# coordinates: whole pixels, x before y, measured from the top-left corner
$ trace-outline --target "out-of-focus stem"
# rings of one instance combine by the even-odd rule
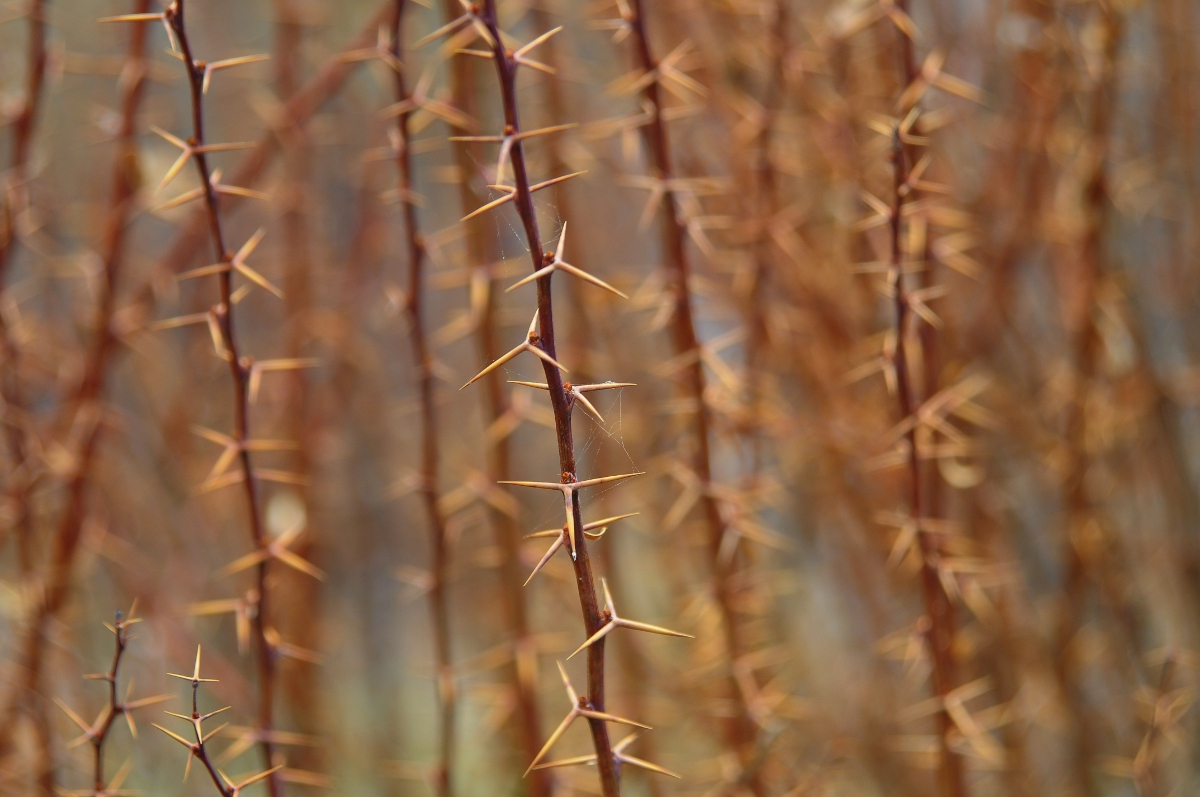
[[[452,665],[451,642],[447,598],[448,553],[445,522],[438,500],[439,443],[434,391],[435,387],[432,358],[428,347],[422,302],[425,250],[419,230],[413,188],[409,118],[412,111],[404,111],[397,116],[396,164],[399,172],[399,198],[403,211],[406,243],[409,265],[409,279],[406,309],[409,321],[409,332],[417,373],[421,424],[420,491],[429,524],[432,556],[429,596],[437,670],[437,688],[440,707],[439,749],[435,777],[435,792],[442,797],[452,795],[455,743],[455,716],[456,690]],[[400,104],[410,99],[401,64],[401,23],[405,0],[395,0],[391,26],[391,45],[396,67],[394,71],[395,101]]]
[[[491,35],[493,58],[500,86],[504,112],[505,135],[514,136],[521,132],[516,93],[517,64],[511,52],[503,46],[497,18],[495,0],[485,0],[481,16]],[[577,493],[572,503],[573,525],[575,530],[573,567],[587,634],[589,638],[599,630],[604,622],[597,599],[582,518],[582,501]],[[559,368],[543,360],[543,365],[554,416],[561,477],[564,485],[578,481],[571,422],[571,408]],[[516,138],[510,150],[515,189],[513,201],[522,222],[535,271],[541,269],[552,255],[544,252],[527,174],[523,142]],[[588,718],[596,756],[603,797],[620,797],[619,777],[605,721]],[[587,648],[587,700],[594,711],[605,711],[605,644],[602,638]],[[536,343],[552,359],[556,358],[553,310],[550,273],[537,280],[539,331]]]
[[[313,272],[310,196],[313,167],[313,146],[303,127],[296,125],[282,133],[284,169],[275,195],[281,208],[283,283],[287,321],[285,346],[287,358],[300,358],[310,335],[313,312]],[[309,371],[301,369],[282,375],[287,381],[286,438],[296,443],[294,472],[307,483],[298,489],[304,508],[305,534],[293,548],[305,560],[319,562],[322,518],[315,501],[313,470],[315,449],[321,426],[314,422],[315,393]],[[289,103],[298,95],[304,62],[304,27],[301,4],[296,0],[274,0],[274,79],[280,102]],[[321,605],[323,581],[290,573],[283,575],[276,588],[276,625],[281,634],[302,648],[313,650],[319,647],[320,624],[308,621],[310,607]],[[317,666],[285,667],[280,674],[280,691],[290,708],[296,732],[317,734],[321,693]],[[289,758],[289,767],[307,770],[321,770],[320,750],[298,746]]]
[[[938,570],[939,549],[936,539],[923,528],[923,520],[927,517],[922,463],[917,430],[914,423],[907,434],[909,485],[909,513],[918,530],[917,536],[921,561],[920,579],[922,599],[928,621],[927,635],[932,661],[932,688],[936,697],[943,698],[955,687],[953,644],[955,632],[954,607],[942,584]],[[904,278],[903,230],[904,190],[907,180],[906,151],[898,130],[894,133],[892,149],[894,188],[890,222],[891,240],[891,261],[889,271],[889,287],[893,290],[895,350],[894,361],[899,409],[902,420],[911,418],[918,408],[917,389],[908,354],[908,344],[920,345],[920,335],[909,338],[909,328],[914,319]],[[950,746],[950,736],[955,726],[944,706],[935,715],[940,756],[939,771],[940,788],[947,797],[963,797],[967,793],[962,756]]]
[[[225,244],[217,196],[206,154],[200,150],[193,155],[204,196],[210,236],[217,260],[228,267],[218,274],[220,296],[216,311],[222,339],[230,369],[234,403],[234,426],[232,437],[237,442],[252,545],[259,551],[267,547],[267,540],[259,505],[258,486],[251,464],[250,454],[245,442],[249,439],[248,388],[250,361],[241,357],[235,332],[232,296],[232,253]],[[276,653],[266,635],[270,606],[267,581],[269,557],[264,557],[255,567],[255,584],[258,602],[252,623],[252,635],[258,669],[259,692],[258,719],[259,744],[266,768],[273,767],[273,746],[270,738],[273,725]],[[188,78],[193,128],[190,145],[199,148],[204,146],[203,91],[205,64],[195,59],[185,24],[185,0],[176,0],[164,12],[179,44]],[[279,797],[283,792],[282,780],[274,772],[266,779],[270,797]]]
[[[527,760],[532,760],[541,748],[541,736],[536,684],[537,666],[536,645],[529,631],[526,597],[521,585],[519,531],[513,517],[489,505],[489,516],[501,554],[500,574],[508,624],[514,647],[514,682],[520,726],[520,741]],[[481,367],[491,363],[502,353],[498,347],[496,297],[500,284],[486,265],[495,259],[493,250],[484,234],[481,218],[466,221],[468,254],[472,267],[483,269],[482,279],[486,280],[482,306],[475,308],[475,336]],[[458,174],[459,192],[464,214],[482,204],[481,195],[471,180],[478,158],[473,156],[473,144],[455,140],[452,147]],[[469,116],[475,119],[472,71],[468,59],[454,58],[448,63],[451,94],[456,106]],[[490,428],[508,412],[509,404],[501,372],[493,370],[482,379],[485,428]],[[485,468],[489,481],[495,483],[510,479],[510,452],[508,436],[484,440]],[[552,777],[548,771],[534,771],[527,776],[531,797],[549,797]],[[445,0],[443,5],[448,22],[457,16],[462,7],[454,0]]]
[[[3,217],[0,221],[0,291],[6,286],[17,240],[18,213],[28,208],[29,195],[27,181],[34,129],[42,102],[47,60],[46,37],[46,0],[32,0],[28,10],[28,39],[25,96],[20,111],[13,122],[12,165],[4,184]],[[0,398],[4,400],[5,434],[11,470],[6,481],[14,519],[13,526],[17,531],[19,562],[22,575],[27,578],[32,575],[34,564],[32,517],[29,508],[29,497],[33,479],[27,460],[26,442],[27,426],[31,422],[19,378],[20,353],[5,319],[0,316]]]
[[[722,561],[721,548],[727,529],[718,504],[712,492],[711,413],[705,401],[705,379],[688,282],[691,271],[685,244],[687,232],[669,192],[661,207],[661,228],[664,263],[673,304],[671,338],[676,357],[688,361],[683,370],[686,394],[695,404],[695,418],[692,428],[694,440],[692,468],[701,485],[701,502],[708,534],[706,542],[714,598],[721,617],[728,663],[725,688],[729,698],[738,701],[737,715],[727,723],[725,731],[728,743],[737,754],[743,767],[748,764],[753,753],[756,725],[732,674],[732,665],[743,653],[731,582],[731,560]],[[650,122],[642,128],[650,157],[650,167],[656,180],[667,181],[673,178],[668,138],[663,116],[658,81],[650,80],[643,90],[643,97],[649,104]],[[630,0],[632,37],[638,66],[648,74],[659,67],[650,49],[642,0]],[[756,777],[750,785],[756,794],[761,794],[761,785]]]
[[[1065,430],[1071,463],[1062,487],[1067,529],[1064,551],[1064,599],[1056,643],[1054,670],[1072,717],[1071,737],[1073,762],[1078,787],[1087,795],[1099,794],[1100,786],[1093,772],[1097,757],[1096,742],[1088,720],[1078,664],[1073,658],[1073,643],[1083,610],[1089,567],[1081,547],[1085,544],[1082,532],[1095,517],[1086,486],[1088,429],[1086,407],[1095,373],[1101,341],[1092,316],[1104,269],[1103,239],[1108,198],[1107,170],[1116,98],[1116,61],[1121,44],[1123,26],[1118,11],[1105,4],[1100,4],[1102,45],[1100,71],[1095,77],[1089,147],[1091,161],[1082,196],[1085,223],[1078,255],[1079,272],[1074,295],[1068,296],[1066,317],[1073,350],[1074,388]]]
[[[18,690],[10,696],[0,717],[0,757],[9,750],[15,717],[22,702],[32,698],[40,680],[47,624],[59,613],[66,601],[86,512],[87,490],[99,437],[100,401],[115,340],[112,325],[116,289],[129,219],[140,182],[135,139],[135,121],[144,90],[146,24],[133,24],[126,61],[119,80],[121,117],[111,199],[101,246],[103,270],[96,288],[98,294],[92,341],[79,387],[70,402],[68,413],[71,425],[80,424],[83,430],[73,469],[67,484],[65,504],[54,539],[52,555],[41,599],[36,605],[20,643],[18,658],[22,667]],[[151,0],[138,0],[133,9],[138,13],[148,10]],[[44,11],[43,3],[37,3],[34,12],[39,20]],[[5,370],[11,376],[11,361]]]

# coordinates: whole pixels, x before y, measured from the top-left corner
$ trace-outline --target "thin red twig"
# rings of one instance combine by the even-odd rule
[[[441,710],[438,758],[434,779],[436,793],[442,797],[451,796],[455,761],[456,689],[452,662],[451,635],[447,597],[447,579],[449,560],[445,520],[439,504],[439,441],[435,397],[435,378],[422,305],[424,268],[426,254],[418,223],[413,187],[409,120],[412,112],[411,108],[400,113],[396,119],[397,138],[394,142],[409,268],[409,280],[406,306],[413,356],[416,364],[421,422],[420,492],[429,522],[432,557],[429,596],[437,670],[437,692]],[[390,26],[396,103],[406,103],[410,98],[402,65],[401,24],[405,0],[396,0]]]
[[[250,362],[240,355],[234,324],[232,294],[232,253],[226,245],[221,224],[219,204],[206,154],[199,150],[193,157],[203,189],[210,235],[216,259],[227,267],[219,273],[219,302],[215,310],[230,370],[234,402],[234,427],[232,436],[239,448],[239,461],[252,543],[257,551],[266,549],[267,541],[258,501],[257,482],[252,469],[249,449],[245,444],[249,437],[248,392]],[[264,557],[255,567],[255,584],[257,605],[252,624],[252,634],[258,670],[259,691],[258,720],[259,742],[265,766],[269,768],[273,763],[273,746],[270,740],[273,723],[276,655],[266,635],[269,612],[267,581],[269,557]],[[175,0],[164,12],[181,50],[189,84],[193,132],[188,144],[193,147],[203,147],[205,142],[203,108],[205,64],[195,58],[186,28],[184,0]],[[280,797],[283,791],[281,779],[271,774],[266,781],[271,797]]]
[[[503,46],[497,17],[495,0],[485,0],[479,15],[490,34],[493,59],[500,87],[504,113],[505,135],[515,136],[521,132],[516,94],[517,63],[512,52]],[[571,405],[559,368],[542,361],[554,417],[561,478],[564,485],[578,481],[571,422]],[[522,222],[535,272],[546,265],[554,255],[544,252],[527,174],[523,142],[515,138],[509,152],[515,187],[513,202]],[[605,622],[599,606],[583,528],[581,501],[577,495],[571,503],[575,533],[573,568],[587,635],[593,636]],[[604,797],[618,797],[620,790],[618,774],[607,727],[604,721],[588,718]],[[552,358],[556,358],[551,282],[552,274],[547,274],[536,281],[539,331],[531,342]],[[605,711],[605,643],[601,640],[587,648],[587,700],[593,711]]]

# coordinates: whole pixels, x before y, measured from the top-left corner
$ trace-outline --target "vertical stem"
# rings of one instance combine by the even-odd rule
[[[27,181],[34,129],[43,96],[47,60],[46,37],[46,0],[32,0],[28,12],[29,43],[27,53],[25,99],[13,124],[12,165],[2,187],[3,217],[0,221],[0,290],[7,281],[17,237],[17,213],[28,208],[29,196]],[[5,434],[11,470],[8,480],[9,499],[12,503],[21,572],[26,579],[32,576],[34,563],[32,518],[29,509],[29,493],[32,486],[32,475],[26,467],[26,426],[30,421],[19,379],[20,352],[4,319],[0,316],[0,361],[4,366],[0,381],[0,396],[5,404]]]
[[[103,266],[102,279],[98,282],[93,337],[78,390],[69,402],[66,416],[71,425],[80,420],[85,430],[76,457],[76,465],[69,478],[62,514],[54,539],[52,557],[41,600],[36,605],[20,645],[21,685],[6,705],[0,727],[0,756],[9,748],[16,711],[37,690],[45,648],[45,629],[65,604],[86,513],[87,488],[98,443],[100,399],[103,393],[108,364],[116,341],[112,329],[115,294],[130,214],[139,182],[135,136],[136,115],[142,98],[146,70],[144,62],[146,24],[136,22],[131,32],[125,65],[120,80],[121,125],[118,136],[109,214],[105,222],[101,253]],[[32,11],[41,38],[43,6],[39,1]],[[29,110],[29,118],[18,141],[29,136],[34,112]],[[133,9],[139,13],[147,11],[151,0],[138,0]],[[21,144],[22,158],[27,158],[29,143]],[[0,263],[6,262],[8,247],[0,251]],[[4,370],[11,376],[15,374],[11,362]],[[31,87],[42,82],[31,77]],[[38,43],[34,50],[44,49],[44,43]],[[44,65],[44,54],[35,60]]]
[[[514,642],[514,682],[520,726],[520,739],[526,758],[533,760],[541,747],[541,736],[536,685],[537,667],[536,644],[529,631],[526,596],[521,586],[519,530],[513,517],[489,505],[488,513],[501,554],[500,574],[510,637]],[[470,262],[481,271],[486,282],[482,306],[473,307],[477,350],[482,367],[498,358],[496,296],[499,285],[488,265],[495,259],[495,254],[478,220],[467,221],[467,245]],[[452,147],[458,174],[459,195],[464,214],[482,204],[480,193],[471,181],[477,170],[476,145],[456,140]],[[456,106],[474,119],[474,82],[470,59],[454,58],[448,64],[451,95]],[[490,428],[510,410],[500,371],[492,371],[483,378],[483,404],[485,428]],[[494,483],[510,479],[510,455],[509,438],[505,436],[498,439],[485,438],[485,468],[489,482]],[[549,797],[553,778],[549,772],[539,770],[528,774],[531,797]],[[450,21],[462,10],[456,0],[443,0],[446,22]]]
[[[956,664],[953,649],[956,623],[953,604],[942,583],[938,571],[940,555],[937,539],[923,528],[924,519],[937,517],[941,483],[936,476],[930,476],[919,452],[917,424],[908,432],[910,487],[910,511],[912,522],[917,524],[917,537],[921,558],[920,578],[922,599],[929,622],[927,637],[933,662],[932,687],[935,696],[943,698],[956,687]],[[902,419],[911,418],[924,398],[936,393],[938,379],[937,340],[934,328],[928,324],[920,324],[914,344],[920,350],[923,373],[915,374],[909,362],[906,337],[911,324],[918,321],[911,316],[905,284],[902,235],[904,198],[910,194],[906,161],[911,155],[911,147],[904,144],[897,130],[893,139],[894,202],[891,223],[891,268],[889,276],[894,286],[897,391]],[[954,724],[943,704],[935,716],[939,748],[939,779],[942,792],[950,797],[963,797],[967,792],[963,757],[949,746]],[[901,46],[902,92],[920,78],[912,39],[904,30],[896,30]],[[933,262],[927,234],[923,260]],[[898,0],[897,5],[902,13],[909,14],[908,0]],[[929,267],[924,273],[925,287],[929,287],[933,272]],[[900,110],[907,115],[909,107]]]
[[[517,65],[510,52],[503,46],[497,18],[495,0],[485,0],[480,16],[492,36],[494,61],[501,90],[506,135],[516,135],[520,130],[516,91]],[[561,478],[564,484],[578,481],[571,422],[571,408],[560,371],[554,366],[542,361],[554,417]],[[522,140],[516,140],[511,147],[510,156],[515,185],[514,202],[525,232],[534,271],[542,268],[554,256],[543,249],[527,173]],[[573,566],[587,637],[594,635],[603,625],[584,533],[580,497],[577,493],[572,503],[575,534]],[[605,721],[588,718],[604,797],[619,797],[619,778]],[[551,281],[552,274],[547,274],[536,281],[539,324],[539,336],[533,342],[552,358],[556,357]],[[605,711],[605,643],[601,640],[587,647],[587,700],[594,710]]]
[[[232,300],[232,267],[219,273],[219,302],[216,311],[230,369],[235,412],[233,437],[239,446],[239,463],[243,473],[243,485],[252,543],[257,551],[266,548],[267,542],[258,502],[257,487],[246,442],[249,438],[248,395],[249,360],[240,357],[235,331]],[[252,635],[258,669],[259,691],[258,720],[259,743],[266,768],[273,767],[272,733],[276,666],[275,652],[266,637],[269,610],[267,579],[269,557],[264,557],[254,570],[258,603],[252,624]],[[204,146],[203,99],[204,63],[194,58],[184,19],[185,0],[175,0],[164,12],[180,46],[188,78],[194,131],[188,143],[195,148]],[[218,202],[205,152],[193,154],[202,188],[211,240],[217,260],[227,266],[232,262],[232,254],[226,246],[221,225]],[[270,797],[280,797],[283,791],[282,780],[273,773],[267,780]]]
[[[1068,333],[1072,336],[1074,389],[1068,409],[1066,432],[1071,463],[1062,488],[1067,518],[1064,552],[1064,601],[1060,620],[1054,670],[1072,717],[1071,739],[1075,777],[1084,794],[1099,794],[1099,785],[1092,769],[1096,762],[1097,751],[1077,662],[1073,661],[1072,646],[1083,612],[1090,566],[1079,546],[1084,543],[1078,533],[1095,515],[1086,487],[1087,460],[1087,407],[1101,341],[1092,317],[1104,267],[1103,240],[1107,202],[1107,168],[1116,94],[1116,58],[1121,44],[1122,26],[1118,13],[1106,4],[1098,4],[1104,16],[1102,30],[1104,38],[1102,68],[1095,82],[1089,145],[1090,170],[1084,183],[1082,199],[1085,223],[1080,249],[1077,295],[1063,296]]]
[[[312,143],[306,131],[298,125],[280,133],[283,169],[276,195],[280,208],[282,283],[286,315],[286,358],[300,358],[310,338],[313,313],[313,277],[312,238],[309,231],[312,219],[309,201],[314,159]],[[290,400],[285,411],[286,438],[296,442],[295,473],[307,482],[297,489],[304,508],[305,534],[292,547],[305,560],[319,561],[322,536],[322,518],[315,497],[320,493],[312,487],[314,458],[320,426],[314,417],[314,386],[308,370],[300,369],[283,374]],[[311,607],[321,605],[322,581],[282,571],[275,590],[275,627],[298,646],[312,650],[320,646],[320,623],[309,622]],[[304,63],[304,24],[299,0],[274,0],[274,80],[280,102],[291,104],[298,94]],[[322,695],[318,667],[293,667],[280,672],[279,690],[299,733],[317,733]],[[288,767],[317,771],[324,768],[320,749],[297,746],[289,755]]]
[[[671,338],[676,357],[689,362],[684,369],[685,392],[695,404],[696,417],[692,429],[694,444],[692,468],[701,483],[701,500],[708,536],[706,543],[714,598],[721,617],[728,663],[725,689],[731,699],[738,702],[738,714],[724,726],[727,742],[736,753],[742,767],[750,763],[757,729],[732,672],[732,665],[743,653],[731,582],[733,559],[722,562],[721,547],[727,529],[718,504],[712,492],[711,413],[705,401],[706,385],[688,282],[691,270],[685,246],[686,230],[669,190],[661,209],[661,228],[664,263],[674,304],[671,327]],[[672,179],[669,139],[662,115],[661,98],[657,81],[651,80],[643,90],[643,97],[649,103],[650,122],[642,128],[654,178],[663,182]],[[658,67],[650,48],[642,0],[630,0],[632,32],[637,63],[648,75]],[[762,794],[762,784],[755,776],[749,785],[756,795]]]
[[[909,483],[909,511],[913,523],[917,524],[921,561],[920,581],[922,599],[928,620],[927,636],[933,663],[932,686],[935,697],[944,698],[954,687],[953,643],[955,631],[953,606],[942,585],[938,570],[939,551],[936,539],[925,531],[923,524],[926,514],[922,463],[918,446],[918,433],[915,423],[907,434]],[[891,260],[888,277],[894,292],[895,367],[899,408],[902,419],[911,418],[918,408],[916,388],[908,357],[908,334],[913,318],[903,275],[904,259],[902,239],[905,186],[907,180],[906,153],[898,129],[893,138],[893,203],[890,223],[891,241]],[[950,748],[949,738],[954,723],[943,706],[936,714],[940,760],[939,769],[940,788],[947,797],[963,797],[966,793],[962,756]],[[912,341],[920,346],[919,337]]]
[[[446,586],[448,567],[448,553],[445,523],[438,500],[439,444],[435,402],[433,363],[428,346],[422,306],[425,251],[419,230],[413,191],[409,120],[411,110],[397,116],[396,162],[399,173],[399,198],[403,210],[409,265],[409,282],[406,309],[410,324],[409,332],[417,371],[421,424],[421,493],[430,527],[432,559],[429,597],[437,665],[437,687],[441,713],[439,759],[436,770],[436,793],[442,797],[451,796],[454,759],[456,690],[452,666],[451,643]],[[409,99],[401,64],[401,23],[405,0],[395,0],[391,26],[391,48],[396,60],[394,65],[395,99],[398,103]]]

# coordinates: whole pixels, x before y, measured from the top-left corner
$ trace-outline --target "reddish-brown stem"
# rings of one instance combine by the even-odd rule
[[[248,150],[224,182],[252,189],[262,179],[280,148],[280,142],[295,131],[302,130],[312,117],[317,114],[357,68],[360,61],[347,59],[341,51],[328,59],[308,83],[284,104],[275,126],[260,137],[253,149]],[[154,285],[165,275],[173,275],[185,269],[203,243],[209,223],[208,209],[204,207],[194,212],[159,258],[153,275],[133,293],[134,315],[145,315],[154,304],[156,295]],[[390,17],[392,0],[386,0],[344,48],[351,52],[375,45],[379,26]],[[219,198],[218,206],[225,211],[236,206],[243,198],[225,195]]]
[[[774,4],[774,16],[770,31],[770,70],[760,103],[764,112],[760,132],[752,152],[752,173],[755,179],[754,223],[764,225],[757,230],[757,240],[749,288],[745,323],[747,331],[745,377],[746,433],[750,438],[751,457],[749,486],[752,490],[758,487],[763,466],[762,403],[764,360],[768,343],[764,297],[770,278],[770,252],[772,247],[765,224],[770,224],[778,208],[778,182],[771,154],[775,124],[785,92],[785,58],[787,54],[788,4],[782,0]]]
[[[123,622],[121,614],[118,610],[114,626],[115,646],[113,662],[108,672],[100,678],[107,683],[109,700],[108,707],[99,726],[94,732],[90,742],[93,749],[93,781],[95,792],[100,793],[107,789],[104,773],[103,747],[115,719],[129,709],[118,697],[118,678],[120,664],[126,648],[127,640],[126,633],[127,625]]]
[[[503,46],[496,13],[495,0],[485,0],[480,16],[491,34],[493,58],[501,91],[506,135],[516,135],[521,131],[516,97],[517,65],[511,52]],[[562,483],[578,482],[571,422],[571,404],[558,368],[542,361],[554,417]],[[573,567],[587,635],[591,638],[603,625],[584,533],[580,498],[577,493],[572,504],[575,533]],[[515,187],[513,202],[521,219],[535,271],[543,267],[552,254],[544,253],[528,178],[522,141],[516,140],[509,151]],[[618,797],[620,789],[618,773],[605,721],[589,719],[603,796]],[[536,281],[539,325],[537,345],[552,358],[556,358],[551,282],[552,275],[548,274]],[[605,703],[604,641],[600,640],[587,648],[587,700],[595,711],[603,711]]]
[[[953,650],[955,631],[954,606],[939,577],[937,540],[922,528],[922,519],[938,516],[942,484],[936,476],[925,477],[927,470],[918,450],[918,432],[915,426],[908,434],[910,486],[910,513],[916,525],[921,557],[921,593],[929,623],[927,634],[933,665],[933,693],[943,699],[957,684],[956,666]],[[912,155],[913,147],[904,143],[897,132],[893,140],[894,205],[891,221],[891,276],[894,281],[896,367],[898,396],[902,418],[910,418],[924,398],[936,394],[938,381],[937,331],[929,323],[919,324],[915,345],[920,347],[923,373],[913,373],[908,360],[906,335],[910,324],[916,321],[911,314],[903,271],[902,214],[905,197],[915,194],[908,185],[907,161]],[[954,722],[943,707],[936,715],[939,749],[939,778],[942,790],[949,797],[963,797],[967,793],[963,758],[949,745]],[[920,78],[912,38],[905,32],[898,29],[904,84],[905,90]],[[922,260],[932,261],[931,238],[926,234]],[[930,287],[934,271],[930,267],[923,272],[924,287]],[[898,8],[908,14],[908,0],[898,0]]]
[[[489,505],[488,511],[501,557],[500,573],[515,661],[513,671],[520,724],[520,740],[528,761],[536,756],[542,744],[536,686],[536,648],[529,631],[525,591],[521,588],[519,530],[513,517]],[[472,308],[475,313],[475,336],[481,369],[502,354],[498,346],[496,296],[499,284],[488,265],[496,258],[484,232],[481,219],[467,221],[467,248],[472,268],[483,269],[487,285],[481,306]],[[476,144],[455,140],[452,147],[459,178],[459,193],[464,215],[482,204],[481,194],[471,179],[477,172]],[[448,65],[451,95],[456,106],[470,117],[475,118],[471,59],[455,58]],[[482,378],[484,422],[489,429],[509,412],[509,404],[501,371],[492,371]],[[495,483],[510,479],[510,455],[509,438],[487,436],[484,443],[485,467],[489,481]],[[550,797],[551,777],[548,772],[536,771],[528,774],[531,797]],[[447,23],[463,10],[456,0],[443,0]]]
[[[265,549],[267,543],[258,501],[257,486],[245,441],[249,438],[248,395],[249,362],[240,356],[234,327],[232,295],[232,254],[225,244],[221,223],[217,195],[211,180],[211,173],[206,154],[201,151],[193,155],[204,196],[210,235],[217,260],[228,267],[219,274],[219,301],[216,312],[230,370],[234,397],[234,427],[232,436],[239,446],[239,458],[252,543],[257,550]],[[268,608],[267,574],[269,557],[264,557],[255,568],[255,585],[259,602],[251,625],[259,679],[258,730],[261,736],[260,745],[266,768],[272,767],[273,757],[270,733],[273,728],[274,691],[276,666],[275,653],[267,638]],[[187,72],[191,103],[193,130],[189,146],[204,147],[203,95],[204,62],[195,60],[185,24],[184,0],[176,0],[164,12],[178,42]],[[283,792],[281,779],[272,774],[267,781],[270,797],[278,797]]]
[[[27,55],[25,99],[13,124],[12,167],[4,181],[3,214],[0,230],[0,291],[6,283],[16,242],[18,223],[15,213],[27,208],[29,195],[27,181],[34,129],[42,99],[47,60],[46,39],[46,0],[33,0],[28,10],[29,40]],[[12,333],[4,318],[0,318],[0,362],[4,365],[0,380],[0,393],[5,405],[5,434],[10,462],[10,474],[6,481],[14,519],[12,526],[16,529],[19,560],[22,575],[27,578],[32,575],[34,565],[32,520],[29,509],[29,497],[33,477],[26,465],[26,437],[29,418],[19,379],[19,351],[12,339]]]
[[[661,228],[664,263],[673,304],[671,338],[676,357],[689,363],[683,370],[684,391],[695,404],[695,418],[692,428],[694,442],[692,468],[701,485],[701,502],[707,530],[706,545],[714,598],[721,616],[728,666],[725,689],[729,698],[738,701],[738,713],[726,725],[725,731],[728,743],[737,754],[743,767],[750,761],[756,730],[752,716],[733,677],[732,664],[743,653],[731,582],[731,558],[722,561],[721,548],[727,529],[718,504],[712,492],[711,413],[705,401],[706,384],[689,288],[690,265],[685,244],[687,231],[669,191],[661,207]],[[650,158],[650,167],[656,180],[667,181],[672,178],[669,138],[661,111],[661,95],[657,81],[651,80],[643,90],[643,97],[649,103],[650,120],[642,129]],[[638,65],[646,74],[655,71],[658,65],[650,48],[642,0],[630,0],[632,17],[629,21]],[[761,785],[755,778],[751,786],[756,794],[761,794]]]
[[[313,171],[313,145],[303,128],[292,127],[284,134],[283,175],[275,194],[282,209],[280,224],[283,239],[280,257],[287,324],[285,345],[287,358],[301,358],[311,335],[311,320],[313,316],[311,213],[308,201]],[[296,97],[304,61],[305,26],[301,0],[274,0],[274,80],[280,101],[288,104]],[[274,595],[276,629],[299,646],[310,650],[319,647],[320,624],[309,622],[310,607],[322,604],[322,581],[297,574],[279,580]],[[296,443],[295,474],[310,482],[320,426],[312,421],[315,394],[309,370],[297,370],[286,375],[289,400],[285,416],[286,437]],[[318,731],[321,692],[318,667],[283,668],[279,678],[280,697],[290,705],[295,731],[312,734]],[[321,514],[314,498],[319,492],[306,485],[299,488],[305,508],[305,535],[296,542],[295,553],[309,561],[320,559]],[[321,770],[321,752],[302,746],[293,750],[288,766],[306,770]]]
[[[204,767],[221,797],[236,797],[234,789],[229,786],[209,757],[204,739],[197,726],[195,733],[197,741],[190,747],[191,753]],[[192,718],[197,719],[202,716],[198,708],[198,697],[199,681],[193,680],[191,684],[192,694]],[[276,779],[268,776],[268,784]]]
[[[409,279],[406,309],[409,321],[409,332],[417,373],[421,423],[420,492],[429,522],[432,558],[429,597],[437,670],[437,692],[441,710],[440,739],[435,776],[435,792],[442,797],[453,794],[456,688],[453,674],[447,593],[448,553],[445,522],[438,500],[439,442],[434,390],[433,360],[428,347],[422,303],[425,250],[419,228],[413,191],[409,110],[398,115],[396,123],[397,139],[394,143],[399,182],[399,199],[403,211],[405,236],[409,265]],[[391,51],[397,67],[401,62],[401,23],[405,0],[395,0],[391,29]],[[402,68],[394,68],[395,101],[400,104],[410,99]]]
[[[1066,421],[1066,434],[1071,462],[1062,488],[1066,514],[1066,537],[1064,545],[1064,595],[1053,668],[1071,715],[1072,757],[1078,786],[1086,796],[1099,793],[1099,784],[1092,769],[1096,762],[1096,738],[1090,722],[1078,662],[1073,660],[1072,645],[1083,613],[1088,577],[1096,574],[1083,554],[1080,532],[1094,517],[1094,507],[1087,490],[1088,453],[1088,415],[1086,409],[1103,343],[1093,315],[1104,272],[1104,243],[1106,211],[1109,199],[1107,170],[1116,102],[1116,60],[1121,45],[1122,21],[1117,10],[1104,6],[1102,25],[1103,42],[1101,68],[1095,82],[1090,130],[1093,162],[1083,186],[1082,204],[1085,222],[1079,254],[1079,272],[1071,294],[1062,297],[1073,351],[1074,385]]]
[[[94,335],[81,382],[68,408],[67,422],[84,430],[76,457],[76,465],[68,481],[65,504],[54,540],[52,557],[42,599],[36,607],[20,649],[24,690],[27,696],[36,689],[40,675],[47,624],[58,614],[66,600],[86,511],[87,486],[97,446],[100,416],[99,402],[103,392],[108,363],[115,343],[112,325],[116,286],[123,254],[127,227],[139,179],[135,138],[135,123],[143,92],[145,72],[144,57],[146,38],[145,23],[136,23],[131,32],[127,59],[120,81],[121,128],[118,134],[111,203],[102,241],[102,277],[97,286],[98,300],[95,312]],[[0,728],[0,751],[6,750],[10,740],[14,715],[23,697],[16,694],[6,706]],[[149,9],[151,0],[138,0],[134,11],[141,13]]]
[[[927,638],[932,659],[932,690],[937,697],[944,698],[954,687],[953,641],[955,633],[953,605],[942,584],[938,570],[940,554],[936,539],[923,528],[922,521],[926,518],[922,463],[918,442],[918,433],[915,424],[907,434],[909,485],[909,510],[912,521],[917,525],[921,562],[920,580],[922,599],[928,620]],[[914,320],[904,278],[903,219],[907,174],[905,149],[898,130],[893,137],[893,202],[890,221],[891,255],[889,282],[894,294],[894,325],[895,347],[894,362],[899,410],[902,419],[910,419],[919,407],[908,355],[909,329]],[[951,717],[943,708],[936,715],[940,757],[939,778],[942,792],[949,797],[964,797],[966,790],[962,756],[950,747],[949,738],[954,726]],[[920,346],[919,336],[912,343]]]

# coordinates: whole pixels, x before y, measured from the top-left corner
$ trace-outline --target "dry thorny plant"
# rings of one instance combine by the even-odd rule
[[[775,796],[810,794],[1176,794],[1194,790],[1200,498],[1194,473],[1194,270],[1196,17],[1187,0],[753,0],[647,4],[639,0],[380,3],[22,0],[0,10],[0,118],[6,143],[0,233],[0,395],[4,476],[0,514],[0,573],[7,672],[0,683],[0,781],[5,792],[118,796],[161,787],[177,742],[206,774],[185,789],[409,793],[507,791]],[[116,617],[106,702],[90,723],[62,695],[99,648],[87,631],[96,613],[138,596],[147,617],[132,654],[134,611]],[[166,697],[133,698],[131,669],[153,682],[195,650],[190,706],[142,740],[134,718]]]

